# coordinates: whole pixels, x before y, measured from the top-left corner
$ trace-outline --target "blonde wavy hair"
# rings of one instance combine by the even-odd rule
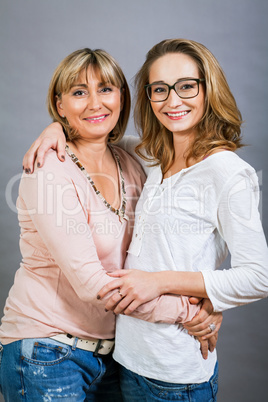
[[[137,154],[147,161],[153,161],[153,165],[161,165],[162,172],[166,173],[173,163],[174,157],[173,134],[161,124],[153,113],[150,102],[147,97],[144,86],[149,83],[149,75],[152,64],[159,58],[170,53],[181,53],[190,56],[196,63],[200,72],[200,76],[205,79],[205,111],[203,116],[197,127],[195,139],[186,153],[187,164],[190,158],[197,160],[201,157],[206,155],[216,148],[222,148],[234,151],[242,146],[241,141],[241,130],[242,118],[228,84],[223,71],[218,62],[211,52],[203,45],[195,41],[183,39],[171,39],[164,40],[154,46],[147,54],[144,64],[135,76],[136,96],[136,102],[134,110],[134,114],[135,124],[141,138],[141,142],[136,148]],[[147,157],[144,156],[143,150],[146,151]]]
[[[102,49],[98,49],[92,50],[88,48],[75,51],[62,60],[56,69],[53,75],[48,89],[47,102],[48,111],[54,122],[59,122],[63,127],[67,139],[71,141],[79,137],[79,135],[76,130],[71,128],[66,118],[61,117],[57,110],[57,100],[61,98],[62,94],[69,92],[72,86],[83,72],[86,72],[89,67],[93,67],[100,75],[103,82],[110,83],[120,89],[123,95],[123,105],[118,122],[115,127],[109,135],[108,141],[114,143],[119,141],[123,136],[127,126],[130,111],[131,101],[129,88],[125,77],[122,70],[113,57]]]

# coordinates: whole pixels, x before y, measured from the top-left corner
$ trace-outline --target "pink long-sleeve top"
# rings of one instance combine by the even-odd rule
[[[141,167],[129,154],[117,147],[110,147],[120,160],[126,194],[126,214],[130,220],[122,219],[108,208],[94,190],[88,179],[66,152],[66,162],[60,162],[53,150],[48,153],[43,167],[35,170],[35,174],[29,175],[23,174],[20,185],[17,205],[19,222],[21,230],[20,245],[22,260],[20,267],[16,272],[14,284],[7,299],[0,329],[0,342],[6,344],[23,338],[49,337],[61,332],[68,333],[81,338],[94,338],[109,339],[114,337],[115,325],[115,315],[111,312],[105,312],[106,297],[102,300],[97,299],[98,291],[107,283],[114,279],[106,274],[123,266],[127,250],[131,239],[134,221],[134,210],[146,176]],[[187,297],[162,296],[144,305],[132,316],[148,321],[173,323],[191,319],[199,309],[195,306],[190,306]]]

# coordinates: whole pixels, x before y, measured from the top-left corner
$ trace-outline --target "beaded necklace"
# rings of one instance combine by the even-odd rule
[[[123,172],[118,154],[114,150],[110,145],[109,148],[110,149],[118,167],[120,178],[121,190],[122,200],[122,204],[120,209],[116,209],[109,204],[97,188],[94,182],[86,170],[77,157],[70,149],[68,145],[66,145],[65,149],[67,153],[71,159],[78,167],[86,177],[89,181],[94,191],[97,195],[100,198],[107,208],[117,215],[118,215],[121,223],[123,219],[128,220],[129,219],[125,212],[126,206],[127,201],[125,195],[126,195],[124,179]]]

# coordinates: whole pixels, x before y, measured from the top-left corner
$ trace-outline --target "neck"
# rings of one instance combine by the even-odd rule
[[[86,141],[82,139],[78,139],[72,142],[68,142],[68,144],[73,151],[77,156],[82,163],[86,165],[101,169],[103,165],[107,159],[108,155],[110,154],[109,149],[107,146],[107,138],[103,141],[97,142]]]
[[[186,161],[187,153],[187,152],[191,146],[194,140],[194,136],[189,134],[185,135],[179,135],[173,134],[173,141],[175,153],[175,156],[174,161],[182,161],[180,162]]]

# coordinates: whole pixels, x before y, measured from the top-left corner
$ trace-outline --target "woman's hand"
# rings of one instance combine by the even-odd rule
[[[111,296],[105,306],[106,310],[111,310],[116,314],[124,313],[126,315],[130,314],[141,305],[161,295],[160,284],[161,286],[161,275],[157,272],[148,272],[137,270],[118,270],[108,274],[110,276],[118,278],[111,282],[110,282],[101,289],[98,294],[99,299],[103,298],[108,293],[113,290],[118,289],[118,291]]]
[[[65,161],[65,150],[66,140],[60,123],[54,122],[46,128],[32,145],[25,155],[23,159],[23,168],[26,173],[32,173],[34,169],[34,165],[35,159],[38,167],[43,166],[45,154],[51,148],[57,150],[57,155],[60,161]]]
[[[208,351],[213,352],[216,346],[218,338],[218,332],[220,328],[222,320],[222,313],[213,313],[213,307],[209,299],[203,299],[202,308],[197,316],[190,322],[185,324],[184,327],[187,329],[192,324],[191,330],[187,330],[190,335],[195,335],[200,343],[200,347],[201,353],[204,359],[208,359]],[[203,322],[206,330],[208,330],[207,325],[210,325],[205,318],[211,317],[215,326],[217,326],[213,332],[209,327],[209,332],[208,336],[197,336],[197,334],[202,334],[202,330],[200,333],[200,324],[202,328],[202,316],[204,320]],[[201,298],[191,297],[189,301],[193,304],[197,304],[201,302]],[[197,319],[198,322],[195,326],[195,321]]]
[[[205,339],[199,338],[197,336],[197,339],[200,343],[200,347],[201,353],[203,358],[206,359],[208,358],[208,351],[213,352],[216,346],[217,341],[218,337],[218,333],[215,333],[217,334],[211,336],[211,338],[207,340],[208,339],[203,340]]]
[[[214,313],[212,304],[209,299],[203,299],[202,307],[199,313],[189,322],[183,324],[184,328],[188,331],[189,334],[195,336],[204,340],[209,339],[216,335],[220,328],[222,321],[222,313]],[[190,298],[195,305],[199,301],[198,299],[194,300],[195,299]],[[211,329],[210,325],[215,326],[215,329]]]

